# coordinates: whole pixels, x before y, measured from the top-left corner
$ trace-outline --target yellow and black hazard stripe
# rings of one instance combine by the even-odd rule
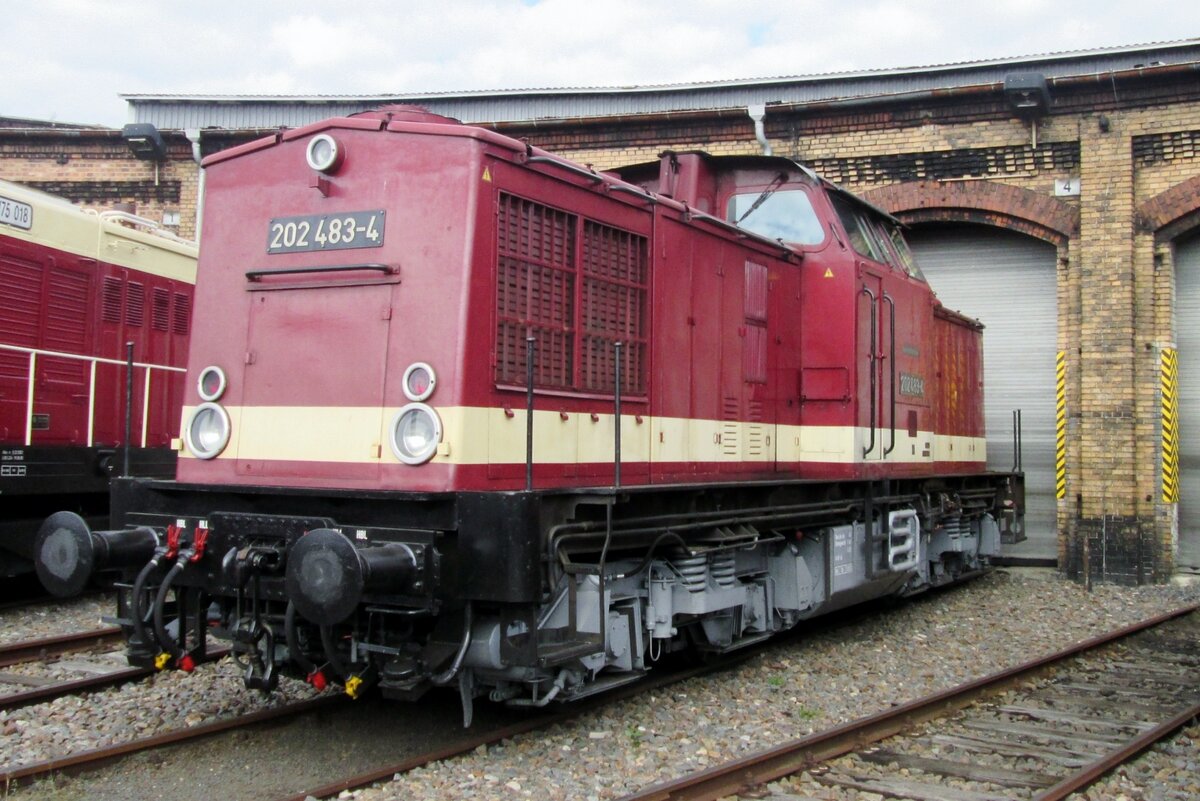
[[[1179,499],[1179,448],[1180,442],[1178,412],[1178,367],[1177,350],[1173,348],[1164,348],[1161,355],[1162,441],[1162,478],[1163,484],[1162,499],[1164,503],[1177,503]]]
[[[1058,351],[1056,358],[1056,447],[1055,464],[1056,486],[1056,498],[1060,500],[1066,497],[1066,434],[1067,426],[1066,403],[1066,355],[1064,351]]]

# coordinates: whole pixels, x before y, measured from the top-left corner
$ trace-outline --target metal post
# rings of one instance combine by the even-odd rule
[[[614,345],[615,355],[614,374],[614,414],[615,422],[614,445],[614,486],[621,487],[621,403],[622,343],[617,341]]]
[[[1012,410],[1012,439],[1013,455],[1011,472],[1015,473],[1018,472],[1019,455],[1018,435],[1017,410]]]
[[[125,414],[125,427],[123,453],[123,465],[122,476],[128,478],[131,474],[131,459],[130,442],[132,434],[133,371],[134,363],[134,342],[126,342],[126,381]]]
[[[534,394],[534,371],[535,337],[529,336],[526,340],[526,364],[527,394],[526,413],[527,421],[526,444],[526,490],[532,490],[533,484],[533,416]]]
[[[1018,409],[1017,412],[1017,468],[1018,472],[1023,472],[1023,429],[1022,410]]]

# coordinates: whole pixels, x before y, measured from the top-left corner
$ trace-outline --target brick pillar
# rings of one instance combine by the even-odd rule
[[[1158,567],[1161,554],[1155,535],[1153,503],[1146,503],[1140,472],[1154,472],[1154,464],[1139,447],[1139,438],[1153,439],[1147,428],[1157,423],[1137,382],[1147,355],[1137,338],[1139,292],[1154,289],[1136,267],[1134,235],[1131,224],[1134,204],[1131,137],[1120,115],[1113,115],[1102,128],[1096,115],[1086,115],[1080,119],[1081,167],[1081,227],[1079,241],[1080,321],[1079,496],[1075,524],[1061,532],[1066,541],[1061,569],[1073,578],[1132,584],[1164,580]]]

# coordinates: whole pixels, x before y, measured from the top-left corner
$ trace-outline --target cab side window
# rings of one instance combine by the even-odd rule
[[[899,227],[893,224],[887,224],[888,235],[893,249],[899,258],[902,268],[913,278],[923,282],[926,280]]]
[[[891,264],[888,250],[868,216],[860,209],[842,197],[834,195],[830,198],[848,237],[851,245],[857,254],[884,264]]]

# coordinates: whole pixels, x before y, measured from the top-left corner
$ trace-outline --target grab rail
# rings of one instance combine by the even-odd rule
[[[895,324],[895,301],[884,291],[881,298],[890,306],[889,322],[890,332],[890,348],[889,352],[890,368],[890,434],[889,445],[883,452],[884,458],[894,449],[896,437],[895,415],[896,411],[896,347]]]
[[[380,272],[386,275],[392,275],[399,272],[399,267],[376,263],[297,267],[251,270],[245,273],[245,277],[252,282],[258,282],[261,278],[282,275],[292,275],[322,273],[335,273],[355,271],[371,271]]]
[[[91,447],[94,442],[96,379],[96,369],[99,364],[122,366],[128,366],[125,360],[105,358],[11,345],[0,343],[0,350],[25,354],[29,356],[28,379],[28,389],[26,401],[25,446],[31,446],[33,429],[36,382],[37,357],[64,359],[86,362],[90,365],[88,392],[88,409],[87,446]],[[143,391],[143,405],[141,447],[146,447],[148,439],[149,405],[152,372],[157,369],[166,372],[187,373],[185,368],[141,362],[133,362],[133,367],[146,370]]]
[[[877,320],[877,310],[878,298],[870,288],[864,285],[861,292],[871,298],[870,339],[868,350],[868,357],[870,380],[870,400],[869,413],[870,435],[869,444],[864,448],[863,455],[864,459],[874,448],[875,443],[877,378],[876,362]]]

